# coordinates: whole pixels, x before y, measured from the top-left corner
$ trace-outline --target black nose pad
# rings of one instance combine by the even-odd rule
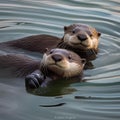
[[[58,62],[62,60],[64,58],[60,55],[52,55],[52,59],[56,62]]]
[[[80,41],[85,41],[87,38],[88,37],[84,34],[81,34],[77,36]]]

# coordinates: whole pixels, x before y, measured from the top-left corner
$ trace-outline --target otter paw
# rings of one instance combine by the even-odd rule
[[[40,75],[38,74],[29,74],[31,75],[27,75],[25,78],[25,84],[27,88],[29,88],[33,89],[37,88],[41,85],[40,80]]]

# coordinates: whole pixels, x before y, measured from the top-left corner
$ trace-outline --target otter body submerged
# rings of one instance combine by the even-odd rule
[[[0,64],[3,66],[14,66],[19,74],[28,75],[26,78],[26,82],[28,86],[32,86],[33,88],[37,86],[39,86],[46,81],[47,81],[46,78],[50,80],[55,80],[59,78],[67,78],[81,75],[84,65],[85,61],[84,59],[82,60],[81,58],[85,58],[87,61],[95,59],[98,51],[99,38],[101,34],[94,28],[90,26],[79,24],[72,24],[72,25],[64,27],[64,35],[61,39],[55,36],[47,35],[37,35],[31,36],[16,40],[0,43],[0,49],[4,49],[8,48],[10,49],[17,50],[17,48],[22,49],[24,49],[30,51],[44,53],[43,58],[41,62],[39,61],[35,61],[24,56],[20,56],[16,54],[13,54],[4,56],[0,56]],[[52,52],[48,52],[48,51],[44,54],[45,48],[51,49]],[[42,73],[42,76],[39,74]]]
[[[67,49],[73,51],[79,55],[80,57],[85,58],[89,60],[91,60],[95,59],[96,55],[98,51],[99,38],[101,34],[94,28],[90,26],[79,24],[72,24],[72,25],[64,27],[64,36],[61,38],[55,37],[57,36],[45,35],[37,35],[31,36],[16,40],[0,43],[0,47],[11,47],[15,49],[19,48],[31,51],[36,52],[44,53],[45,48],[51,49],[54,48],[62,48]]]
[[[56,80],[64,78],[69,78],[79,76],[77,77],[81,77],[82,76],[82,72],[85,64],[85,59],[80,58],[77,54],[71,51],[65,49],[61,49],[55,48],[57,49],[52,49],[45,52],[41,61],[27,57],[28,56],[16,54],[12,54],[0,55],[0,67],[4,68],[8,68],[10,67],[14,68],[15,73],[20,76],[26,76],[25,81],[26,79],[26,86],[33,88],[36,88],[40,86],[46,86],[49,81]]]

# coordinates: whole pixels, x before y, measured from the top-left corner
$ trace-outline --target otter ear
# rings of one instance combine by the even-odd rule
[[[68,27],[66,26],[64,26],[64,31],[66,31]]]
[[[44,53],[48,52],[49,49],[47,48],[46,47]]]
[[[98,31],[98,37],[102,36],[101,35],[100,31],[99,33]]]
[[[86,63],[86,59],[82,58],[81,61],[82,64],[85,64]]]

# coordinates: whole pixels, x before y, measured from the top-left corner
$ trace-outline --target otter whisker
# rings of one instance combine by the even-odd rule
[[[67,80],[72,77],[70,77],[70,72],[68,70],[67,73],[68,75],[65,77],[66,79]]]
[[[93,54],[91,50],[89,48],[87,53],[89,56]]]
[[[47,72],[48,73],[46,65],[43,63],[44,75],[47,76]]]
[[[46,75],[47,77],[46,67],[44,67],[44,80]]]
[[[44,62],[41,62],[41,67],[44,75],[46,76],[47,75],[46,66]]]
[[[60,43],[62,44],[58,47],[62,48],[66,48],[67,45],[63,44],[65,43]]]
[[[65,48],[64,43],[62,43],[61,46],[61,48]]]
[[[68,72],[68,78],[71,78],[71,72]]]
[[[66,81],[67,80],[71,78],[71,74],[70,71],[67,71]]]
[[[97,55],[93,49],[92,52],[95,54],[93,55]]]

